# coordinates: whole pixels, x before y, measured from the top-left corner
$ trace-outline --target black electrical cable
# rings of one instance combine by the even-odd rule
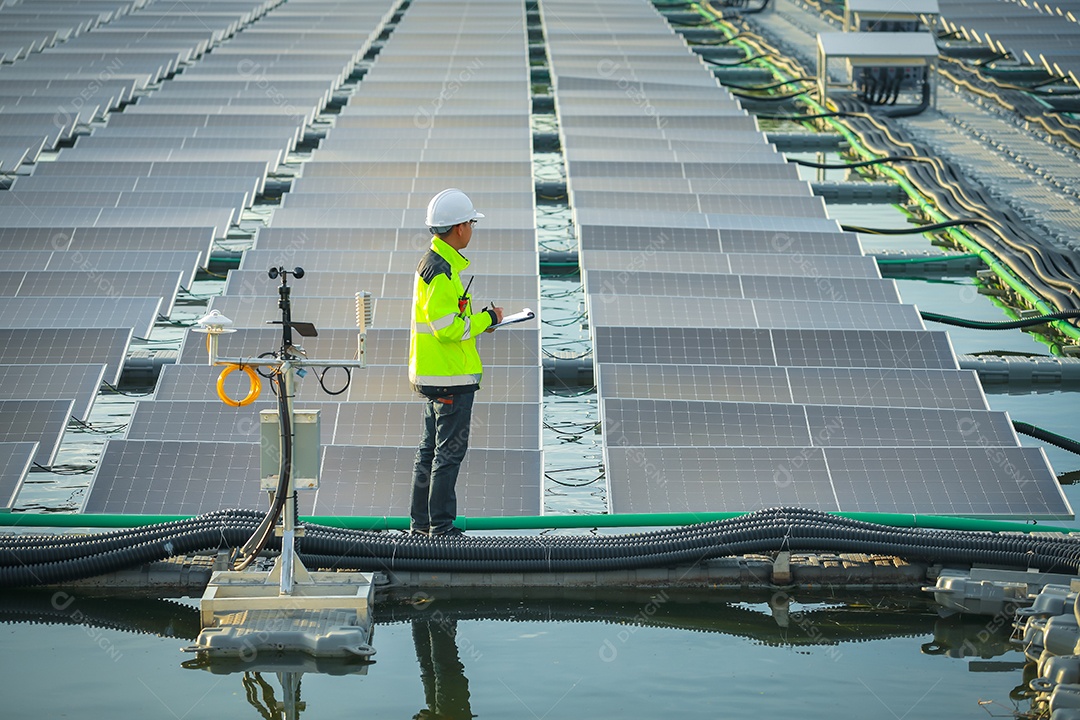
[[[318,382],[323,391],[329,395],[334,396],[342,394],[350,387],[351,381],[351,374],[350,369],[346,366],[329,366],[324,368],[317,376]],[[324,381],[326,372],[332,368],[336,368],[344,370],[346,375],[346,381],[344,385],[340,390],[332,391],[328,389]]]
[[[985,225],[986,221],[980,218],[967,218],[905,228],[870,228],[852,225],[841,225],[842,230],[850,232],[879,235],[896,235],[919,234],[947,228],[968,225]]]
[[[755,117],[762,119],[773,120],[783,120],[800,121],[824,118],[857,117],[864,115],[864,113],[834,112],[826,112],[822,113],[798,114],[779,114],[755,113]]]
[[[763,0],[759,6],[749,7],[749,0],[724,0],[721,4],[725,10],[732,8],[736,11],[733,15],[739,16],[760,13],[767,9],[771,0]],[[723,20],[727,15],[724,11],[718,10],[712,6],[710,2],[706,0],[703,5],[719,20]]]
[[[556,479],[557,478],[552,477],[545,473],[545,478],[550,481],[555,483],[561,486],[574,488],[579,487],[585,487],[594,484],[600,480],[604,475],[601,475],[589,480],[579,483],[570,483]]]
[[[917,164],[906,167],[903,171],[919,191],[929,198],[947,214],[960,215],[976,214],[992,220],[984,226],[993,237],[981,233],[977,228],[968,231],[978,243],[990,251],[1017,276],[1050,302],[1062,309],[1079,307],[1080,286],[1075,279],[1080,274],[1072,258],[1030,236],[1024,229],[1024,222],[1010,209],[971,189],[938,159],[926,157],[911,143],[898,140],[892,134],[891,128],[872,116],[862,118],[870,127],[860,127],[860,121],[855,121],[852,128],[871,151],[890,155],[894,148],[902,148],[923,159]],[[851,106],[850,101],[840,101],[842,105]],[[875,141],[875,134],[882,137]]]
[[[468,536],[442,539],[306,525],[302,561],[310,568],[476,572],[518,572],[591,571],[671,566],[736,555],[787,550],[799,551],[881,553],[921,562],[970,564],[979,563],[1071,573],[1080,571],[1080,540],[1068,536],[1054,537],[967,531],[888,527],[799,508],[779,508],[751,513],[728,520],[622,535]],[[139,529],[143,536],[131,538],[129,546],[115,537],[100,545],[97,537],[77,538],[34,558],[36,562],[21,561],[0,567],[0,588],[63,582],[98,575],[191,552],[236,547],[243,542],[256,517],[218,513],[185,521],[193,525],[170,530],[155,526]],[[19,554],[45,542],[39,538],[13,537],[4,549]],[[279,541],[272,537],[266,547],[279,547]],[[45,559],[53,552],[58,559]]]
[[[1069,310],[1010,321],[979,321],[954,317],[920,310],[921,317],[926,320],[966,328],[990,330],[1007,330],[1041,325],[1053,320],[1062,320],[1080,318],[1080,310]]]
[[[737,67],[753,61],[769,57],[769,54],[759,54],[757,55],[753,55],[736,62],[724,62],[705,57],[702,57],[702,60],[709,64],[720,67]]]
[[[894,156],[898,147],[920,157],[920,163],[901,169],[915,187],[948,215],[959,217],[975,215],[987,218],[987,225],[971,227],[967,232],[977,243],[995,256],[1003,266],[1049,303],[1062,310],[1080,307],[1080,268],[1074,258],[1026,231],[1026,222],[1005,204],[982,196],[981,192],[969,190],[969,185],[937,159],[925,157],[928,153],[918,151],[912,143],[898,140],[892,135],[892,126],[885,126],[878,117],[897,117],[918,111],[920,107],[883,109],[873,114],[866,112],[863,105],[852,99],[837,99],[838,113],[819,113],[816,117],[844,117],[852,119],[849,125],[871,151]],[[1048,121],[1032,108],[1023,111],[1019,105],[1010,105],[999,95],[980,89],[943,71],[945,76],[986,97],[994,99],[1055,135],[1080,148],[1080,128],[1054,120]],[[788,116],[778,115],[757,115],[764,119],[794,120],[811,119],[815,116]],[[747,43],[765,51],[775,51],[767,42],[747,40]],[[875,147],[872,136],[876,133],[888,139],[888,144]],[[929,102],[930,82],[923,82],[923,106]],[[1017,102],[1035,103],[1026,95]],[[807,74],[796,65],[795,75]],[[877,96],[879,88],[869,88]]]
[[[777,82],[765,85],[744,85],[736,83],[720,81],[724,87],[738,90],[753,91],[765,91],[777,88],[782,86],[799,82],[816,82],[815,78],[805,77],[799,77],[791,79]]]
[[[102,384],[104,385],[110,390],[120,395],[128,397],[146,397],[153,394],[152,392],[142,393],[129,393],[121,390],[107,381],[102,380]]]
[[[46,467],[34,461],[33,466],[39,470],[53,474],[63,476],[67,476],[84,475],[94,471],[95,467],[94,466],[90,466],[77,470],[72,470],[68,471],[55,469],[55,466]]]
[[[759,101],[774,101],[778,102],[791,100],[805,95],[805,91],[798,91],[790,93],[773,95],[759,95],[732,90],[730,93],[733,96],[738,98]]]
[[[849,169],[872,166],[886,163],[906,161],[928,161],[928,158],[924,158],[906,155],[891,155],[889,156],[847,163],[827,163],[811,161],[794,158],[786,158],[787,162],[802,166],[820,169]]]
[[[714,46],[727,44],[743,36],[743,32],[736,32],[733,36],[725,37],[715,40],[695,40],[689,43],[690,47],[699,46]]]
[[[291,419],[288,406],[290,398],[287,397],[284,375],[279,371],[274,381],[279,391],[277,395],[279,416],[280,448],[279,480],[272,505],[256,530],[240,550],[244,557],[236,567],[238,571],[248,567],[266,546],[274,532],[276,524],[284,508],[292,470],[292,436]]]
[[[1080,455],[1080,442],[1025,422],[1013,420],[1012,423],[1017,432],[1044,441],[1075,454]]]

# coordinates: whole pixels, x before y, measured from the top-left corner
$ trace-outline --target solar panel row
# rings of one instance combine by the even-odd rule
[[[407,382],[406,365],[415,265],[430,243],[423,216],[430,196],[448,186],[463,187],[486,215],[470,248],[473,295],[514,308],[539,304],[539,279],[531,169],[527,40],[522,6],[491,0],[467,4],[432,2],[406,13],[290,188],[212,306],[233,320],[238,331],[220,338],[222,356],[254,356],[280,346],[281,333],[265,323],[280,317],[277,283],[266,276],[269,266],[304,267],[305,277],[292,281],[293,319],[315,323],[319,334],[301,341],[309,359],[352,359],[357,355],[356,292],[371,292],[373,312],[365,342],[366,370],[329,369],[319,384],[315,369],[297,383],[297,406],[320,409],[323,446],[321,489],[301,498],[301,511],[340,515],[403,514],[408,504],[412,465],[423,409]],[[240,504],[257,505],[258,409],[273,406],[267,399],[245,408],[229,408],[215,399],[219,368],[207,367],[203,336],[191,335],[184,340],[178,364],[164,368],[153,400],[139,402],[125,440],[109,442],[83,509],[88,512],[196,512]],[[541,493],[540,412],[542,380],[538,329],[523,326],[478,338],[485,372],[473,419],[469,454],[458,491],[460,512],[475,515],[539,514]],[[249,88],[226,98],[224,69],[243,60],[230,41],[182,75],[179,97],[244,106],[259,96]],[[148,147],[157,127],[141,107],[116,126]],[[230,139],[233,133],[200,134],[162,114],[163,137]],[[231,397],[247,394],[247,379],[237,372],[223,384]],[[285,11],[294,24],[303,20],[288,3],[255,26],[255,33]],[[309,90],[307,81],[274,80],[283,94]],[[334,36],[304,37],[294,45],[310,50]],[[207,459],[220,458],[233,472],[223,473]],[[131,483],[134,474],[149,487]]]
[[[560,19],[546,26],[551,72],[594,347],[611,512],[749,511],[782,503],[828,510],[1066,517],[1072,513],[1042,455],[1020,447],[1006,414],[990,412],[976,378],[959,371],[946,334],[926,331],[914,306],[902,305],[895,285],[882,279],[854,236],[841,232],[835,221],[701,61],[648,4],[598,0],[584,7],[572,0],[544,0],[545,13]],[[1024,471],[1011,474],[994,461],[998,456]]]
[[[346,80],[378,32],[392,5],[334,5],[315,0],[300,0],[282,8],[278,0],[196,1],[168,7],[142,2],[58,1],[41,5],[37,28],[52,24],[64,41],[6,58],[0,85],[0,171],[26,163],[0,199],[0,260],[8,271],[0,283],[1,340],[0,375],[18,385],[2,399],[27,419],[16,431],[36,441],[35,462],[48,466],[70,415],[85,421],[101,382],[117,383],[133,337],[149,337],[156,319],[171,313],[179,288],[188,287],[214,246],[264,189],[266,178],[299,142],[308,124]],[[27,5],[7,4],[0,8],[0,51],[19,34],[13,30]],[[24,467],[16,462],[5,465],[5,480],[19,484]],[[25,404],[52,401],[49,414]],[[50,162],[35,162],[42,151],[56,151]],[[67,373],[47,364],[75,363]],[[73,405],[61,419],[60,402]]]

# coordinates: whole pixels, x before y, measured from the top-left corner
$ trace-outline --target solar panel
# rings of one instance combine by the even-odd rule
[[[416,265],[427,247],[426,243],[420,250],[387,252],[300,250],[294,248],[287,250],[251,250],[246,252],[240,269],[256,270],[283,265],[287,267],[300,265],[306,272],[415,272]],[[469,252],[468,257],[472,263],[470,271],[497,274],[515,274],[535,276],[539,274],[537,253],[533,251],[480,250],[483,241],[477,241],[477,249]]]
[[[221,509],[240,508],[262,509],[267,507],[267,496],[259,487],[260,464],[259,443],[193,442],[150,440],[120,440],[110,439],[105,446],[81,509],[84,513],[133,514],[173,514],[194,515]],[[310,506],[310,493],[300,493],[301,511]]]
[[[100,270],[92,267],[87,270],[26,272],[17,297],[160,297],[164,299],[162,313],[167,316],[171,311],[173,301],[180,287],[181,272],[137,272],[125,270]]]
[[[824,217],[824,203],[820,197],[809,196],[804,187],[799,196],[783,196],[774,194],[764,197],[746,194],[705,195],[687,194],[660,194],[645,192],[573,192],[573,203],[575,210],[602,208],[652,212],[665,214],[672,213],[709,213],[735,215],[745,214],[796,217]],[[605,152],[620,153],[624,150],[613,150]]]
[[[232,224],[236,210],[229,208],[218,209],[188,208],[74,208],[54,207],[49,210],[49,221],[54,222],[59,226],[80,229],[117,227],[140,228],[151,226],[169,227],[187,222],[189,227],[212,227],[215,237],[223,237],[226,229]],[[6,208],[2,219],[3,227],[12,229],[25,228],[39,228],[45,220],[41,213],[30,208]],[[107,245],[103,249],[117,249],[112,245]],[[170,247],[165,247],[161,249],[177,249]],[[148,246],[143,249],[155,249]]]
[[[792,330],[774,330],[772,336],[778,365],[813,367],[935,368],[956,370],[958,366],[947,333],[937,331]]]
[[[324,382],[331,392],[347,387],[347,393],[339,395],[328,395],[310,375],[297,383],[297,399],[307,403],[354,401],[415,401],[420,398],[409,385],[405,363],[394,365],[370,365],[362,370],[352,369],[348,380],[342,369],[331,369],[324,375]],[[478,402],[516,402],[539,403],[542,393],[542,375],[540,367],[486,365]],[[161,401],[212,400],[216,398],[216,383],[222,368],[184,364],[163,366],[155,392],[155,399]],[[229,397],[244,397],[248,391],[247,378],[234,373],[225,380],[224,389]],[[265,393],[263,399],[270,398]]]
[[[244,407],[228,406],[219,400],[167,401],[157,400],[136,402],[125,439],[250,443],[260,441],[260,410],[277,410],[277,404],[270,393],[266,393],[261,400]],[[320,411],[321,443],[328,444],[333,442],[339,403],[298,401],[295,409],[316,409]]]
[[[756,299],[751,301],[758,324],[763,327],[782,328],[817,328],[826,329],[841,328],[903,330],[916,330],[924,327],[918,310],[912,305],[883,302],[849,302],[838,299],[831,301],[809,301]]]
[[[288,193],[282,197],[282,206],[293,208],[354,208],[359,210],[368,209],[425,209],[433,193],[421,192],[408,193],[368,192],[356,187],[343,187],[335,191]],[[485,213],[510,209],[521,209],[532,210],[534,200],[533,193],[498,191],[476,191],[470,188],[469,195],[476,207],[485,209]]]
[[[569,182],[573,183],[575,177],[610,177],[707,178],[731,180],[748,179],[798,179],[797,169],[789,164],[775,161],[766,161],[739,163],[704,162],[700,163],[664,162],[607,161],[591,160],[578,162],[569,157],[566,162]]]
[[[128,297],[102,297],[94,298],[72,297],[19,297],[15,298],[0,298],[0,327],[15,328],[45,328],[52,329],[82,327],[113,327],[122,326],[132,328],[139,337],[148,337],[159,314],[162,303],[161,297],[132,298]]]
[[[888,303],[872,303],[770,300],[751,300],[699,297],[684,303],[661,301],[649,296],[611,293],[589,295],[589,317],[591,326],[666,326],[678,324],[684,327],[776,327],[882,329],[921,329],[923,323],[913,306]]]
[[[802,406],[762,403],[742,403],[656,400],[604,399],[602,419],[607,446],[716,446],[720,447],[765,446],[802,447],[814,445]]]
[[[730,256],[717,252],[673,252],[652,250],[647,252],[635,251],[600,250],[581,250],[579,257],[579,263],[582,268],[589,270],[609,270],[624,273],[639,272],[646,267],[659,272],[699,273],[712,274],[731,274]]]
[[[263,179],[230,176],[218,177],[194,176],[158,176],[146,177],[134,175],[108,176],[42,176],[19,176],[13,187],[21,191],[65,191],[69,192],[85,190],[90,186],[98,191],[119,192],[129,192],[178,193],[196,191],[201,193],[216,192],[224,193],[231,192],[240,193],[244,196],[243,205],[248,207],[258,193]]]
[[[21,281],[21,271],[40,270],[45,269],[52,255],[52,251],[24,251],[0,250],[0,262],[6,271],[0,278],[0,294],[7,296],[13,296]]]
[[[102,364],[12,364],[0,366],[0,400],[53,399],[70,398],[75,400],[72,416],[86,421],[107,367]]]
[[[946,332],[928,331],[808,330],[769,330],[746,328],[618,327],[602,326],[593,328],[594,354],[599,362],[633,362],[708,365],[749,365],[813,367],[878,368],[921,368],[958,369]]]
[[[743,297],[761,299],[827,301],[842,303],[900,303],[901,299],[895,282],[891,280],[864,278],[772,276],[741,275]]]
[[[659,252],[703,253],[718,250],[731,254],[780,255],[785,257],[795,255],[863,255],[855,233],[835,232],[814,232],[803,230],[768,231],[764,230],[733,229],[719,230],[704,228],[658,228],[612,225],[599,225],[581,222],[577,228],[582,249],[597,250],[638,250],[663,255]],[[804,258],[795,258],[801,262],[815,262]]]
[[[642,271],[632,273],[619,271],[589,270],[583,276],[586,291],[590,296],[590,302],[617,301],[618,297],[627,294],[648,296],[659,295],[678,297],[743,298],[741,278],[735,275],[666,273]]]
[[[599,225],[634,224],[654,228],[676,227],[697,228],[714,228],[723,232],[733,230],[751,230],[778,233],[788,233],[800,231],[831,232],[839,229],[837,222],[827,217],[810,215],[800,216],[739,214],[735,212],[727,214],[652,211],[644,210],[620,210],[601,208],[587,208],[575,207],[575,216],[582,223]]]
[[[263,177],[273,169],[265,160],[250,162],[233,162],[223,163],[219,160],[199,161],[178,160],[170,161],[148,160],[124,160],[117,158],[98,160],[80,160],[66,157],[64,162],[38,164],[34,170],[34,177],[55,176],[137,176],[141,177],[164,176],[177,176],[196,177],[205,176]]]
[[[189,287],[202,263],[202,252],[146,251],[82,251],[80,252],[56,252],[52,254],[46,269],[52,272],[56,271],[69,272],[75,271],[98,275],[105,269],[123,267],[125,271],[137,274],[152,272],[180,272],[180,286]]]
[[[411,299],[415,281],[414,270],[407,273],[375,273],[323,272],[307,274],[297,285],[293,299],[295,311],[294,316],[299,320],[305,306],[317,304],[324,297],[354,298],[357,291],[363,290],[371,293],[373,298],[400,298]],[[522,275],[498,275],[482,273],[477,275],[472,288],[494,299],[509,298],[530,298],[534,308],[539,298],[539,278]],[[224,297],[242,297],[250,299],[263,296],[277,297],[277,283],[268,279],[265,270],[234,270],[229,272],[225,287]],[[466,284],[472,276],[467,271],[464,276]]]
[[[715,365],[776,365],[770,331],[750,328],[733,329],[670,327],[623,327],[601,326],[592,328],[594,343],[594,354],[598,362],[702,364]]]
[[[806,413],[815,444],[827,446],[880,446],[899,447],[941,445],[956,446],[974,445],[983,446],[1014,446],[1019,444],[1006,413],[977,410],[825,406],[807,406]]]
[[[478,348],[485,365],[520,365],[540,367],[539,330],[510,328],[506,330],[484,335],[478,339]],[[408,357],[408,329],[377,329],[368,331],[365,349],[368,363],[375,365],[405,365]],[[251,357],[279,348],[281,344],[281,332],[274,329],[243,329],[221,337],[219,357]],[[357,353],[357,332],[331,329],[320,332],[318,337],[302,338],[302,344],[311,360],[355,359]],[[185,339],[180,352],[180,363],[205,363],[207,359],[204,336],[188,334]]]
[[[445,186],[446,178],[503,177],[532,177],[531,160],[496,162],[463,160],[458,162],[435,162],[399,161],[390,160],[381,162],[312,162],[305,165],[304,177],[321,177],[384,178],[404,177],[417,179],[434,178]],[[401,118],[395,115],[390,121],[395,126],[401,126]],[[513,117],[513,123],[521,123],[521,118]],[[414,114],[414,108],[408,113],[410,117]],[[418,218],[422,224],[422,212]],[[439,122],[447,122],[442,117]],[[350,222],[347,227],[356,225]]]
[[[632,446],[764,446],[787,447],[832,446],[883,446],[892,447],[977,445],[982,446],[1009,446],[1017,442],[1006,414],[975,410],[870,407],[818,406],[766,403],[709,402],[681,400],[605,399],[603,403],[606,438],[609,445]]]
[[[728,256],[732,273],[746,275],[777,275],[818,278],[823,277],[852,277],[875,278],[880,277],[875,258],[870,257],[856,256],[837,256],[815,255],[808,256],[777,254],[732,254]]]
[[[38,448],[33,461],[44,466],[51,466],[58,450],[68,422],[72,415],[75,400],[69,399],[50,399],[48,400],[0,400],[0,415],[7,420],[0,428],[0,442],[37,442]]]
[[[805,231],[777,233],[751,230],[726,230],[721,233],[721,249],[727,253],[777,254],[788,255],[798,254],[807,255],[862,255],[862,250],[856,234],[844,232],[809,232]]]
[[[14,505],[20,489],[30,468],[38,448],[38,442],[0,442],[0,509],[6,509]]]
[[[836,500],[822,448],[805,448],[800,450],[753,447],[661,447],[639,448],[609,446],[606,451],[606,477],[619,479],[609,483],[609,504],[611,513],[655,512],[669,511],[690,513],[712,511],[745,512],[779,506],[796,506],[825,511],[844,510]],[[783,459],[789,455],[799,461],[784,464]]]
[[[358,291],[370,292],[373,297],[411,297],[415,276],[409,273],[345,272],[319,272],[307,274],[295,285],[294,307],[301,315],[306,306],[318,303],[319,299],[334,297],[343,298],[354,297]],[[231,270],[227,276],[223,297],[237,297],[250,299],[260,297],[270,297],[277,298],[279,281],[270,280],[265,269]]]
[[[329,446],[324,453],[321,482],[314,505],[314,514],[337,516],[362,515],[404,515],[409,507],[414,448],[398,447]],[[477,448],[469,451],[463,463],[456,489],[459,517],[535,516],[541,513],[541,453],[537,450],[500,450]]]
[[[606,467],[608,476],[623,478],[609,489],[612,513],[652,512],[749,511],[782,505],[793,505],[826,511],[924,513],[969,516],[1068,519],[1072,514],[1040,448],[909,447],[905,448],[803,448],[794,453],[784,448],[659,447],[655,448],[608,447]]]
[[[0,242],[6,250],[54,252],[59,251],[179,251],[198,252],[205,255],[210,251],[214,230],[210,227],[128,227],[124,228],[108,227],[75,229],[71,227],[0,227]]]
[[[620,271],[590,270],[584,276],[586,291],[592,295],[607,296],[628,294],[702,298],[739,298],[825,300],[836,302],[900,302],[900,297],[894,281],[869,279],[788,277],[782,276],[747,276],[698,273],[671,273],[640,271],[631,273]]]
[[[749,402],[793,402],[785,369],[776,367],[746,366],[600,363],[597,369],[597,384],[600,397],[607,399],[616,398],[643,398],[683,400],[723,400]]]
[[[560,128],[564,131],[572,131],[578,128],[593,128],[630,129],[642,128],[651,129],[660,127],[658,118],[649,115],[631,116],[595,114],[597,115],[560,115]],[[687,129],[705,132],[716,132],[727,129],[738,130],[758,130],[755,118],[746,114],[739,116],[690,117],[670,116],[663,117],[664,129]],[[620,172],[599,170],[591,174],[598,176],[618,176]],[[681,175],[674,172],[667,176],[677,177]]]
[[[811,405],[852,405],[986,410],[987,404],[977,377],[972,371],[880,368],[787,368],[752,366],[628,364],[618,363],[599,363],[597,380],[600,396],[606,398],[634,398],[795,403]]]
[[[356,328],[356,298],[308,298],[306,302],[294,306],[293,319],[314,323],[319,330]],[[261,327],[270,319],[280,315],[277,298],[248,296],[215,297],[210,305],[210,309],[216,309],[233,321],[235,327]],[[411,298],[375,298],[372,302],[372,319],[368,324],[368,328],[409,328],[412,322],[413,306]],[[534,298],[499,298],[500,306],[510,308],[535,307],[538,299]],[[480,310],[479,301],[474,301],[473,311]],[[528,322],[521,327],[530,327]]]
[[[133,334],[132,328],[69,328],[35,329],[0,329],[0,364],[19,364],[31,359],[36,363],[49,364],[75,363],[80,364],[106,364],[104,380],[114,384],[118,383],[128,346]]]
[[[13,272],[0,275],[0,297],[14,297],[22,283],[23,273],[17,272]]]
[[[961,447],[957,448],[828,448],[824,451],[838,499],[843,509],[849,511],[889,512],[1046,519],[1069,519],[1073,515],[1041,448],[1013,447]]]
[[[350,402],[341,404],[333,443],[339,445],[362,445],[416,447],[422,435],[425,403],[418,400],[411,402],[385,403],[363,402]],[[469,448],[540,449],[540,409],[538,404],[482,402],[483,392],[474,407],[469,438]]]

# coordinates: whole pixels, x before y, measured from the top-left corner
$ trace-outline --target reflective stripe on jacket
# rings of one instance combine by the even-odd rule
[[[413,307],[409,354],[409,379],[414,388],[429,387],[475,389],[482,377],[482,364],[476,348],[475,338],[493,324],[491,316],[486,310],[475,314],[459,275],[471,262],[437,236],[432,239],[431,247],[419,262],[414,280]]]

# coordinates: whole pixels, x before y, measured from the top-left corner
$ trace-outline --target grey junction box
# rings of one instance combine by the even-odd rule
[[[320,410],[299,410],[293,410],[293,457],[292,470],[294,487],[298,489],[318,489],[319,467],[320,433]],[[278,413],[276,410],[261,410],[260,415],[260,476],[261,488],[265,490],[275,490],[278,485],[280,465],[281,437]]]

